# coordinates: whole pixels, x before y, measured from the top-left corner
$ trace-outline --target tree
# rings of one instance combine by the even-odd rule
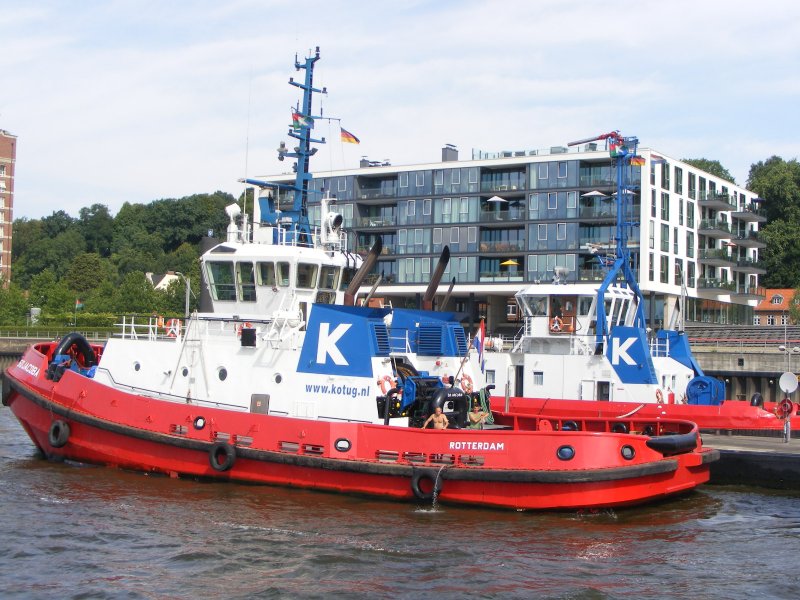
[[[800,284],[800,275],[796,267],[800,258],[800,164],[795,160],[785,161],[779,157],[773,156],[767,160],[752,165],[748,176],[748,187],[757,193],[764,200],[766,214],[768,221],[760,231],[761,238],[768,245],[761,253],[761,258],[768,273],[761,280],[765,286],[776,288],[790,288]]]
[[[133,271],[124,276],[114,295],[114,307],[116,312],[123,313],[150,313],[162,310],[159,296],[142,271]]]
[[[84,253],[75,257],[64,277],[65,284],[72,290],[80,294],[85,294],[95,288],[102,282],[106,272],[101,259],[99,255],[95,253]]]
[[[733,183],[735,183],[735,179],[730,173],[719,161],[702,158],[696,159],[691,159],[683,158],[682,161],[704,171]]]
[[[85,239],[88,252],[96,252],[99,256],[107,258],[111,255],[114,232],[114,219],[110,214],[107,206],[100,204],[95,204],[88,208],[82,208],[79,212],[79,229]]]
[[[28,303],[22,290],[13,281],[7,286],[3,285],[3,278],[0,274],[0,325],[13,325],[24,324],[28,309]]]

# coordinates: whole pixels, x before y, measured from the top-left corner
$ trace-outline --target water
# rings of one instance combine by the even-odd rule
[[[51,463],[40,458],[9,410],[0,407],[0,595],[4,598],[424,598],[693,598],[799,598],[800,584],[796,560],[800,553],[800,494],[770,492],[754,488],[706,486],[691,495],[648,507],[585,513],[525,513],[446,506],[426,506],[280,488],[176,480],[97,467]]]

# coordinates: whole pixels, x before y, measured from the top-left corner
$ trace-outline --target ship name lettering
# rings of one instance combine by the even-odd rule
[[[38,367],[29,363],[29,362],[21,358],[16,367],[21,369],[27,373],[34,376],[38,376],[40,371]]]
[[[468,441],[449,441],[449,450],[475,450],[498,451],[504,451],[505,442],[490,442]]]

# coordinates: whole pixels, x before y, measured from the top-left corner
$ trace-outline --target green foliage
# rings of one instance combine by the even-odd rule
[[[779,157],[775,156],[751,166],[748,179],[748,187],[757,193],[764,201],[768,222],[760,229],[762,239],[767,245],[760,256],[768,273],[760,279],[764,286],[774,288],[792,288],[800,284],[800,272],[797,268],[800,258],[800,164],[795,160],[785,161]]]
[[[114,295],[114,306],[117,312],[149,313],[162,310],[161,296],[155,290],[142,271],[134,271],[124,276],[121,283],[116,289]]]
[[[682,161],[695,167],[717,176],[728,181],[735,183],[735,179],[730,173],[719,161],[702,158],[696,159],[691,159],[683,158]]]
[[[73,261],[64,277],[65,284],[72,290],[79,294],[85,295],[103,282],[103,278],[104,272],[103,263],[99,255],[95,253],[84,253],[77,256]]]
[[[22,290],[13,282],[6,286],[4,284],[2,276],[0,276],[0,325],[11,325],[25,322],[28,306],[27,300]]]

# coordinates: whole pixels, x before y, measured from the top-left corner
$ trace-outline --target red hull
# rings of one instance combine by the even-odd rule
[[[776,416],[774,403],[766,403],[765,408],[755,407],[744,401],[727,401],[717,406],[674,404],[639,403],[566,400],[513,397],[509,399],[509,411],[540,416],[566,416],[570,415],[574,418],[619,418],[631,416],[646,419],[672,419],[693,421],[702,430],[716,429],[745,432],[752,431],[783,431],[784,421]],[[492,397],[492,407],[505,406],[505,397]],[[800,430],[800,418],[796,413],[791,421],[792,430]]]
[[[261,415],[161,401],[112,389],[70,371],[57,383],[44,379],[46,360],[39,352],[30,349],[18,366],[8,369],[4,398],[35,444],[47,456],[177,476],[205,477],[372,495],[398,499],[429,499],[435,480],[440,482],[439,501],[521,509],[566,509],[633,505],[689,490],[709,480],[709,465],[719,453],[699,448],[667,457],[647,446],[647,437],[596,431],[569,432],[537,431],[538,419],[513,417],[515,430],[420,430],[369,424],[339,423]],[[560,462],[555,453],[567,443],[575,449],[575,460]],[[635,458],[625,461],[620,456],[620,448],[626,445],[635,448]],[[691,433],[691,425],[675,423]],[[202,427],[195,427],[199,416],[203,419]]]

